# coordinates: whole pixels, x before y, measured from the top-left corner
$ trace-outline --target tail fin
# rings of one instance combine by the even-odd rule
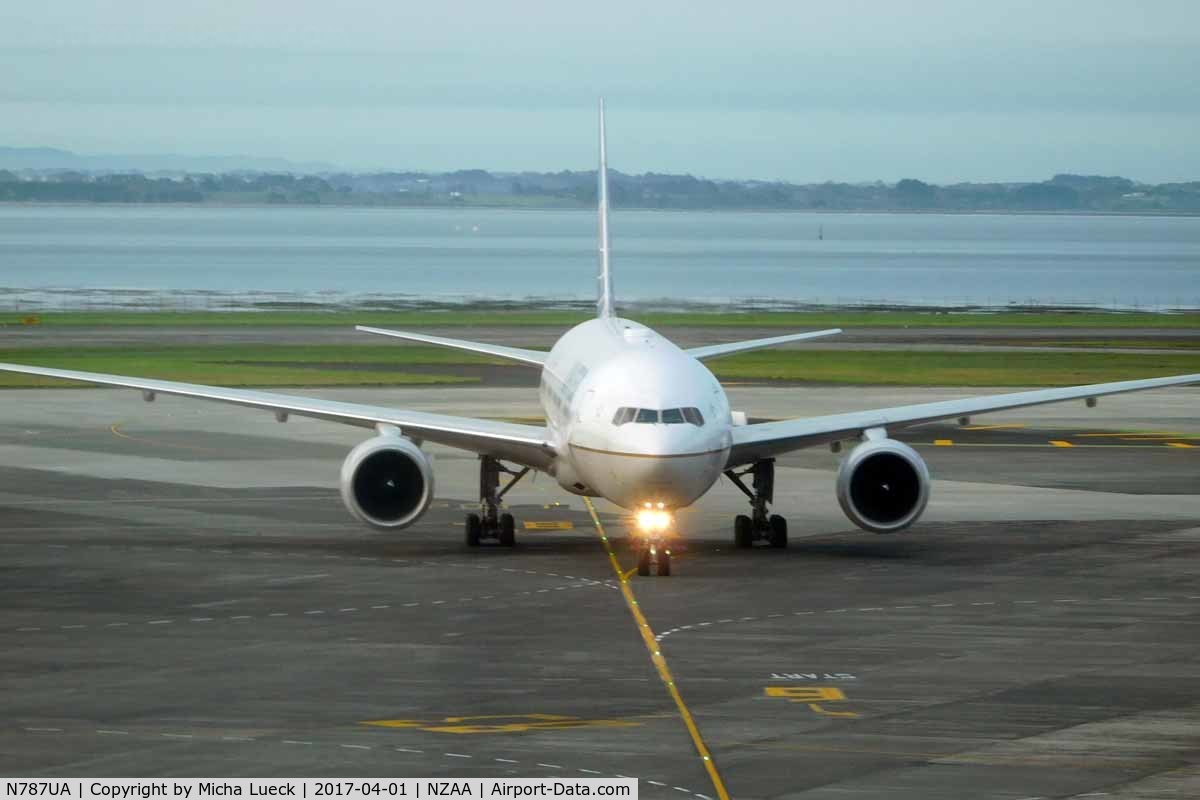
[[[607,163],[604,108],[604,101],[602,97],[599,102],[599,166],[598,171],[599,259],[597,313],[601,319],[615,316],[614,310],[610,262],[610,240],[608,220],[609,201],[608,196]]]

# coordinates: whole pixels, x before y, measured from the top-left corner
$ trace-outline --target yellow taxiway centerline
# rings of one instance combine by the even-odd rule
[[[641,611],[628,581],[622,570],[594,506],[589,497],[583,497],[596,530],[607,554],[612,568],[619,580],[620,589],[654,665],[675,704],[714,787],[718,800],[729,800],[729,796],[711,753],[708,749],[694,720],[678,689],[653,632]]]

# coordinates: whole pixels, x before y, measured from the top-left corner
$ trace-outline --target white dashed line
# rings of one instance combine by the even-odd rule
[[[982,607],[993,608],[1003,604],[1020,605],[1031,605],[1043,602],[1050,602],[1066,604],[1086,604],[1102,602],[1126,602],[1123,598],[1110,597],[1097,600],[1074,598],[1062,598],[1046,601],[1031,599],[1015,600],[999,602],[995,601],[978,601],[960,604],[952,603],[935,603],[927,605],[908,604],[889,607],[895,610],[907,610],[927,608]],[[655,637],[655,641],[661,641],[665,638],[683,631],[706,627],[716,624],[726,624],[735,622],[731,617],[722,619],[697,622],[666,629]],[[852,612],[857,613],[874,613],[887,611],[886,607],[861,607],[853,609],[837,609],[794,611],[790,613],[794,616],[802,616],[820,613],[833,614]],[[1139,601],[1161,601],[1200,600],[1200,595],[1189,595],[1176,598],[1167,596],[1138,598]],[[763,619],[777,619],[787,615],[780,613],[774,613],[761,617],[743,617],[736,621],[741,622],[757,621]]]
[[[369,750],[374,749],[369,746],[352,744],[341,744],[340,747],[346,749]]]
[[[493,760],[497,762],[503,763],[507,763],[516,764],[521,762],[516,760],[503,758],[494,758]]]
[[[94,733],[101,735],[129,735],[128,731],[119,730],[103,729],[97,729]]]
[[[552,769],[561,769],[563,768],[559,765],[543,763],[537,763],[536,766]]]
[[[416,754],[423,754],[424,752],[423,750],[403,748],[398,747],[394,749],[398,752],[402,752]]]
[[[472,756],[467,754],[453,753],[447,752],[442,755],[455,758],[472,758]]]
[[[314,743],[310,741],[294,740],[282,740],[282,744],[311,746]]]

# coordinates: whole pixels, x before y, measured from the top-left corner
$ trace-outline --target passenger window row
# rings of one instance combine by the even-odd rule
[[[627,407],[621,407],[615,412],[612,422],[613,426],[620,426],[628,423],[649,424],[690,424],[698,426],[704,426],[704,419],[698,408],[690,407],[659,410],[655,409],[642,409]]]

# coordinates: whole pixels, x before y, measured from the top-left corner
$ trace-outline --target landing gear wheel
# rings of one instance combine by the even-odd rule
[[[466,514],[465,531],[465,537],[466,545],[470,547],[479,547],[482,531],[482,521],[480,515],[473,513]]]
[[[660,577],[666,577],[671,575],[671,559],[669,551],[663,550],[658,553],[657,558],[657,575]]]
[[[498,537],[500,545],[506,547],[513,547],[515,544],[515,524],[514,517],[510,514],[506,513],[499,516],[499,530]]]
[[[776,548],[786,548],[788,543],[787,522],[785,518],[779,515],[772,515],[769,519],[769,528],[767,536],[770,546]]]
[[[753,542],[753,527],[752,520],[747,515],[736,515],[734,523],[734,542],[735,548],[743,549],[752,547]]]
[[[650,566],[651,556],[648,546],[639,551],[637,566],[637,574],[644,577],[650,575]]]

